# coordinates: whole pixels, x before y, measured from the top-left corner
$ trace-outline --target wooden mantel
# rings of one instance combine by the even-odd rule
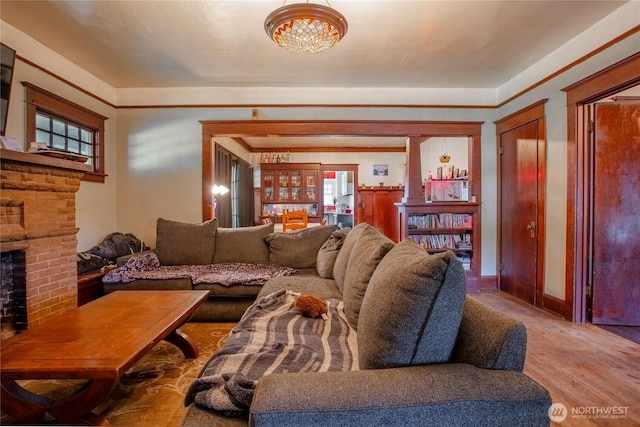
[[[44,166],[57,169],[80,172],[89,172],[93,171],[92,165],[78,162],[46,156],[41,154],[27,153],[4,149],[0,149],[0,159],[4,162],[8,161],[10,162]]]

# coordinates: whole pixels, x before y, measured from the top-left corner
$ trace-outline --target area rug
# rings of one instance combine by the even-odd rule
[[[119,385],[114,389],[107,400],[92,412],[105,417],[113,426],[140,427],[178,427],[187,411],[183,403],[186,392],[210,357],[223,346],[231,329],[236,323],[188,323],[180,329],[191,338],[199,349],[200,355],[196,360],[186,360],[180,350],[168,342],[162,341],[153,348],[121,378]],[[22,383],[25,388],[57,400],[69,395],[80,386],[82,382],[67,380],[29,381]],[[9,424],[11,420],[3,415],[0,421],[1,425]]]

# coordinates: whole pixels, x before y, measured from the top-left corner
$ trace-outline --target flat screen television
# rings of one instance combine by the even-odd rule
[[[0,53],[0,89],[1,94],[0,99],[1,104],[0,119],[0,135],[5,136],[9,103],[15,60],[16,51],[12,49],[4,44],[0,43],[1,50]]]

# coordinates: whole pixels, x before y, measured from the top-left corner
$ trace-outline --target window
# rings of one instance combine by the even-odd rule
[[[324,184],[323,189],[324,187],[323,196],[323,205],[326,206],[331,206],[335,205],[334,198],[334,182],[329,182],[325,181]]]
[[[48,147],[90,157],[87,163],[93,165],[93,172],[86,173],[83,179],[88,181],[99,182],[104,182],[105,173],[104,160],[104,122],[107,118],[101,115],[28,83],[22,83],[26,86],[27,104],[27,142],[37,141],[46,143]]]
[[[237,160],[233,160],[231,170],[231,192],[232,214],[232,228],[240,227],[240,208],[239,197],[241,188],[240,187],[240,173],[239,164]]]

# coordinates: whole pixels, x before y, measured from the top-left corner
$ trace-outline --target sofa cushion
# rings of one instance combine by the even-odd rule
[[[316,267],[316,261],[318,252],[322,246],[333,232],[338,228],[334,225],[325,225],[284,233],[280,232],[272,233],[265,237],[264,240],[268,245],[269,251],[269,261],[275,264],[295,268],[312,268]]]
[[[358,340],[360,369],[372,369],[447,362],[452,354],[462,316],[466,291],[465,273],[461,263],[451,251],[430,255],[412,240],[405,240],[395,246],[379,264],[371,279],[362,303],[358,324]]]
[[[370,280],[376,268],[385,255],[389,252],[394,245],[394,243],[377,229],[368,225],[363,231],[359,239],[355,243],[349,259],[347,270],[345,275],[343,292],[344,308],[347,319],[353,328],[357,329],[359,313],[364,295]]]
[[[199,224],[194,224],[184,223],[158,218],[157,222],[156,253],[159,260],[162,265],[195,265],[210,264],[214,256],[217,225],[217,220],[215,219]]]
[[[318,276],[306,275],[294,275],[292,276],[281,276],[272,278],[267,281],[260,291],[259,296],[267,295],[282,289],[299,293],[310,294],[323,299],[342,299],[342,294],[337,288],[334,281],[330,279],[325,279]]]
[[[216,241],[215,254],[213,259],[215,263],[238,262],[244,263],[263,264],[269,263],[269,252],[268,247],[263,240],[265,236],[273,232],[274,228],[274,223],[262,225],[236,228],[225,228],[219,227]]]
[[[360,223],[350,231],[348,233],[345,238],[343,245],[336,258],[334,265],[333,276],[340,291],[344,291],[344,280],[346,273],[350,255],[356,242],[364,230],[365,229],[370,226],[366,223]]]
[[[337,231],[332,234],[322,246],[318,252],[316,260],[316,265],[317,273],[321,278],[333,279],[333,270],[335,261],[342,246],[347,233],[341,231]]]

